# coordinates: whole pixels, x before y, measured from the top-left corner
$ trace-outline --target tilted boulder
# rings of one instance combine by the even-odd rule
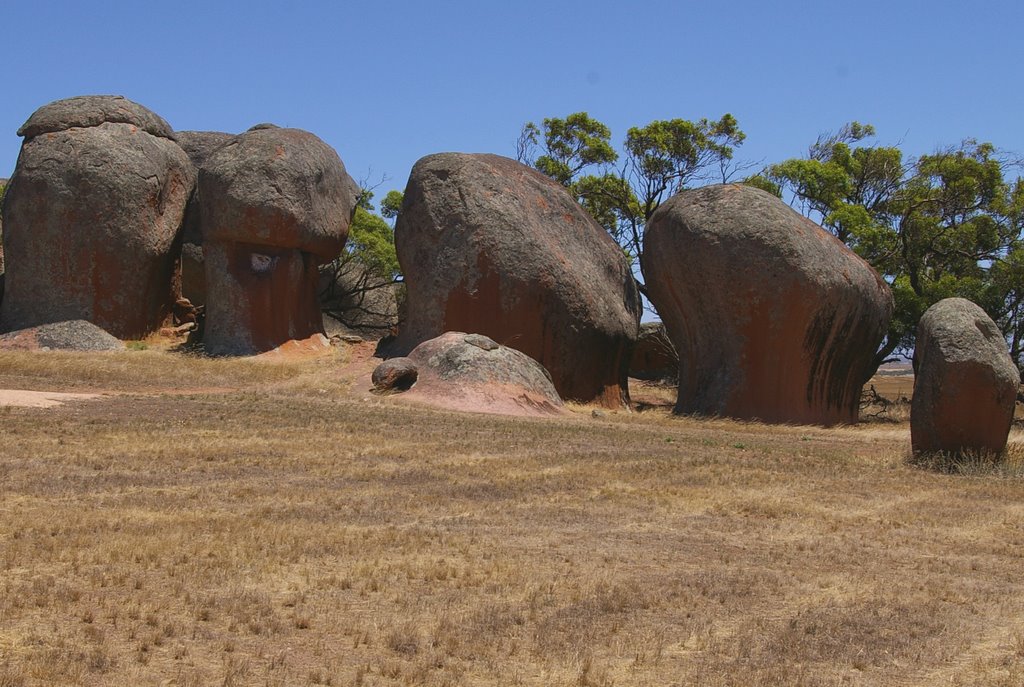
[[[447,330],[482,333],[537,360],[551,373],[556,390],[567,399],[619,407],[628,401],[627,373],[632,348],[636,339],[640,312],[639,298],[627,260],[609,235],[553,180],[518,162],[495,155],[446,153],[421,158],[412,170],[395,230],[396,249],[407,287],[407,318],[401,327],[394,351],[400,354]]]
[[[547,371],[536,361],[518,350],[504,346],[483,335],[458,332],[449,332],[419,344],[406,358],[418,368],[418,377],[408,396],[449,409],[476,412],[519,415],[549,415],[561,412],[563,405]]]
[[[831,425],[857,422],[860,391],[873,369],[873,357],[885,333],[894,306],[889,288],[871,267],[837,239],[769,193],[744,185],[717,185],[681,193],[667,200],[648,221],[642,262],[651,301],[663,319],[679,356],[679,390],[675,412],[776,422]]]
[[[1006,342],[997,326],[979,306],[963,298],[947,298],[931,306],[919,321],[914,357],[915,379],[911,410],[911,434],[913,451],[957,455],[970,452],[998,454],[1005,449],[1020,382],[1019,373],[1009,354]]]
[[[177,269],[183,215],[196,175],[165,121],[144,107],[118,96],[87,96],[54,102],[37,110],[19,131],[25,139],[4,199],[3,241],[6,257],[5,295],[0,313],[0,327],[7,331],[53,322],[84,318],[121,339],[141,338],[157,330],[168,317],[178,296]]]
[[[347,173],[336,152],[312,133],[263,125],[245,132],[214,152],[200,169],[198,188],[207,284],[206,318],[204,347],[212,355],[244,355],[271,350],[291,340],[306,340],[327,347],[317,295],[318,266],[336,257],[343,248],[360,189]]]

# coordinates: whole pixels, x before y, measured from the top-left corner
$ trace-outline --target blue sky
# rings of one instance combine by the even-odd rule
[[[1019,73],[1024,60],[1024,3],[999,0],[975,3],[905,2],[633,2],[392,2],[200,3],[50,2],[8,3],[2,11],[3,95],[0,99],[0,178],[13,172],[20,141],[14,132],[38,106],[59,98],[94,93],[120,93],[158,112],[175,128],[237,132],[264,121],[311,130],[337,149],[355,179],[388,179],[379,190],[402,189],[412,164],[423,155],[449,150],[513,155],[516,137],[523,122],[585,110],[610,126],[617,144],[628,127],[658,119],[736,116],[749,138],[737,157],[770,162],[801,154],[818,133],[854,119],[876,125],[881,143],[900,143],[913,155],[971,136],[1024,155],[1024,86]]]

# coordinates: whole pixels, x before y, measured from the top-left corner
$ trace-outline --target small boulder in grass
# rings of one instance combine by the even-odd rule
[[[407,357],[399,357],[386,360],[375,368],[372,375],[373,390],[379,393],[405,391],[411,388],[418,378],[418,367],[416,363]]]
[[[1004,451],[1013,417],[1020,379],[1017,368],[1009,354],[1006,342],[997,326],[982,308],[970,301],[960,298],[949,298],[938,302],[927,310],[919,322],[914,356],[915,380],[911,411],[911,434],[914,453],[940,453],[958,457],[974,454],[998,455]]]

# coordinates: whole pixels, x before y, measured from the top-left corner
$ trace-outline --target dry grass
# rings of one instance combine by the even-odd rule
[[[1019,471],[980,469],[968,476],[942,474],[907,464],[908,428],[892,423],[831,430],[675,418],[653,403],[645,413],[591,415],[588,408],[559,419],[533,420],[447,413],[368,395],[336,375],[337,359],[278,364],[205,360],[143,350],[109,356],[0,354],[0,384],[51,390],[120,390],[127,393],[55,409],[0,409],[0,686],[69,685],[1019,685],[1024,683],[1024,600],[1019,593],[1024,534],[1024,485]]]

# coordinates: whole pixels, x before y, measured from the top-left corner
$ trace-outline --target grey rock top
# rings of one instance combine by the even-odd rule
[[[1001,364],[1010,374],[1016,371],[1001,333],[996,325],[980,306],[964,298],[946,298],[932,305],[921,318],[919,325],[920,347],[933,342],[945,362],[949,363],[982,360]]]
[[[313,134],[302,130],[286,128],[262,128],[250,130],[234,138],[211,154],[199,171],[199,185],[204,241],[236,241],[262,245],[298,248],[326,259],[334,258],[343,247],[349,223],[361,191],[334,150]]]
[[[55,101],[41,107],[34,112],[16,134],[27,139],[46,133],[62,131],[73,128],[95,127],[105,123],[117,123],[133,125],[155,136],[175,140],[173,130],[165,120],[147,108],[121,96],[107,95],[91,95],[74,97]]]

